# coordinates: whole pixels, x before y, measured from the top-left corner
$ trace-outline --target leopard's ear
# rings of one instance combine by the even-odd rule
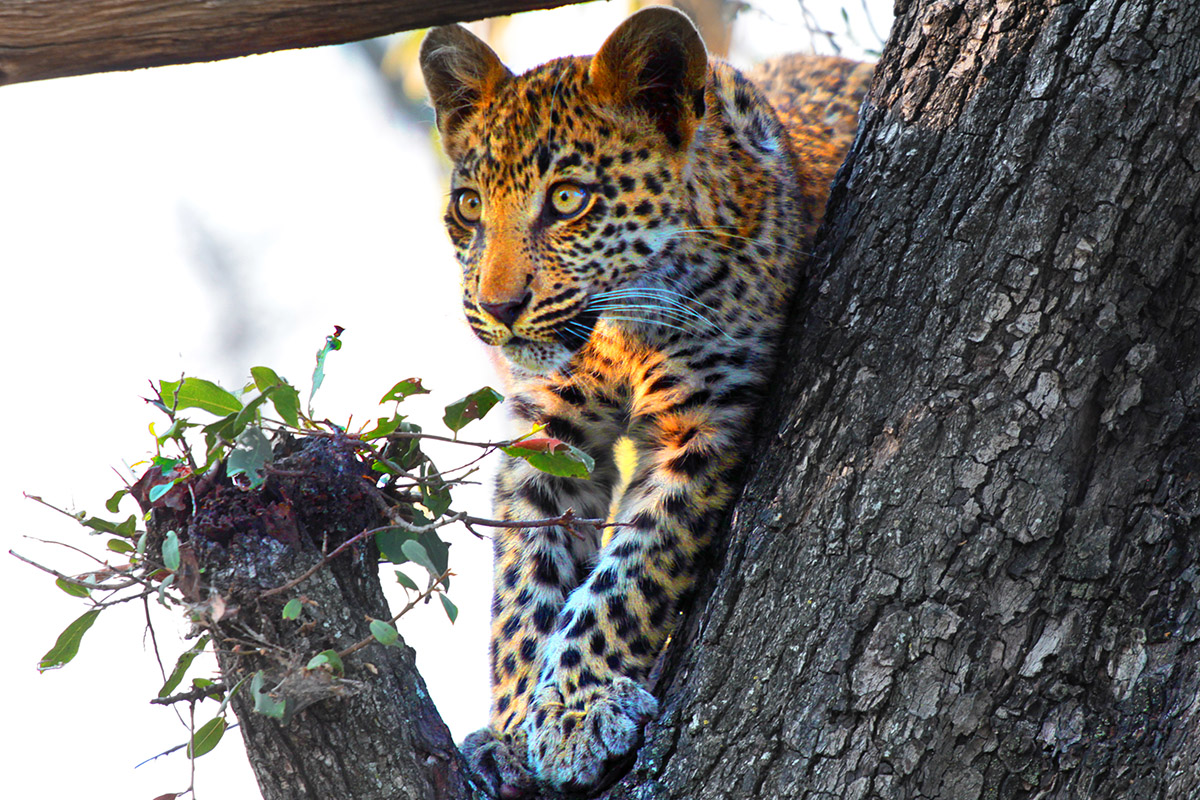
[[[688,144],[704,112],[704,95],[708,71],[708,54],[699,33],[689,19],[681,12],[665,6],[654,6],[633,14],[610,35],[592,60],[589,71],[592,86],[602,100],[644,112],[665,136],[672,146],[678,148]]]
[[[445,145],[475,108],[488,100],[512,75],[489,46],[461,25],[456,24],[432,28],[425,38],[420,49],[419,60],[428,92],[435,110],[437,123]]]

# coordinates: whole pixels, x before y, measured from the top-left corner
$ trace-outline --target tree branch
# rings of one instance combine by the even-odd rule
[[[224,59],[279,50],[343,43],[416,28],[565,5],[579,0],[435,0],[426,4],[393,0],[212,0],[182,3],[171,0],[59,0],[47,2],[0,2],[0,85],[74,75]]]

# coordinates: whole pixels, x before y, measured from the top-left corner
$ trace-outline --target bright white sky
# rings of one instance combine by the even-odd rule
[[[264,364],[306,387],[315,351],[335,323],[346,327],[343,351],[331,355],[316,409],[334,420],[366,419],[378,397],[400,378],[420,375],[435,394],[406,402],[416,421],[435,428],[443,405],[487,383],[499,386],[483,353],[459,317],[458,274],[440,222],[444,191],[429,138],[392,118],[375,80],[358,54],[335,47],[220,62],[0,87],[0,313],[10,337],[0,409],[8,457],[0,461],[0,506],[4,546],[68,573],[89,568],[87,559],[39,538],[100,550],[74,523],[21,497],[23,490],[72,509],[102,514],[104,501],[121,483],[112,471],[145,457],[152,443],[145,427],[157,418],[142,401],[149,380],[195,374],[237,387],[253,365]],[[144,635],[143,611],[134,605],[105,612],[84,640],[79,657],[63,669],[39,676],[34,666],[65,625],[86,609],[44,575],[6,555],[0,557],[0,595],[9,650],[0,664],[10,736],[3,758],[5,796],[89,797],[93,800],[147,799],[188,786],[188,765],[181,753],[133,767],[187,737],[174,712],[147,704],[163,681]],[[490,546],[455,532],[453,597],[461,614],[452,628],[434,604],[401,622],[437,704],[458,739],[487,721],[486,649]],[[527,14],[510,27],[498,48],[518,70],[560,54],[592,52],[628,11],[622,2]],[[742,15],[734,45],[749,57],[809,48],[796,4],[775,0],[763,16]],[[199,797],[250,798],[258,796],[238,737],[233,735],[196,764]],[[198,267],[185,219],[196,219],[228,248],[238,265],[233,276],[217,280]],[[231,350],[224,336],[231,302],[249,308],[257,326],[244,349]],[[159,614],[155,630],[167,670],[184,648],[173,616]],[[455,496],[461,506],[486,513],[488,490]],[[870,0],[877,28],[890,22],[888,3]],[[878,48],[849,0],[859,41]],[[826,28],[844,31],[836,4],[821,16]],[[471,432],[472,437],[502,437],[499,420]],[[211,702],[199,707],[201,723],[216,710]],[[451,453],[437,459],[444,469],[457,463]]]

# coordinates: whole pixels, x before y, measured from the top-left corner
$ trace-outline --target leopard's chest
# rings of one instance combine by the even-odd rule
[[[566,369],[545,375],[513,374],[509,390],[519,418],[544,424],[576,440],[585,439],[606,445],[625,435],[640,438],[639,431],[656,426],[664,415],[703,407],[708,414],[715,405],[744,403],[739,387],[760,383],[771,362],[769,343],[762,341],[765,327],[751,324],[730,326],[739,335],[665,336],[656,331],[631,330],[631,326],[608,322],[600,325],[587,345],[577,353]]]

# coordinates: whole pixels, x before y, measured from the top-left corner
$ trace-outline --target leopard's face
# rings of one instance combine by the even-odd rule
[[[526,372],[545,373],[563,368],[591,336],[601,316],[629,298],[634,284],[673,250],[685,225],[684,154],[671,148],[659,132],[631,122],[591,93],[586,59],[562,59],[510,80],[443,142],[454,163],[445,221],[464,271],[464,307],[468,321],[481,341],[500,348],[508,360]]]

